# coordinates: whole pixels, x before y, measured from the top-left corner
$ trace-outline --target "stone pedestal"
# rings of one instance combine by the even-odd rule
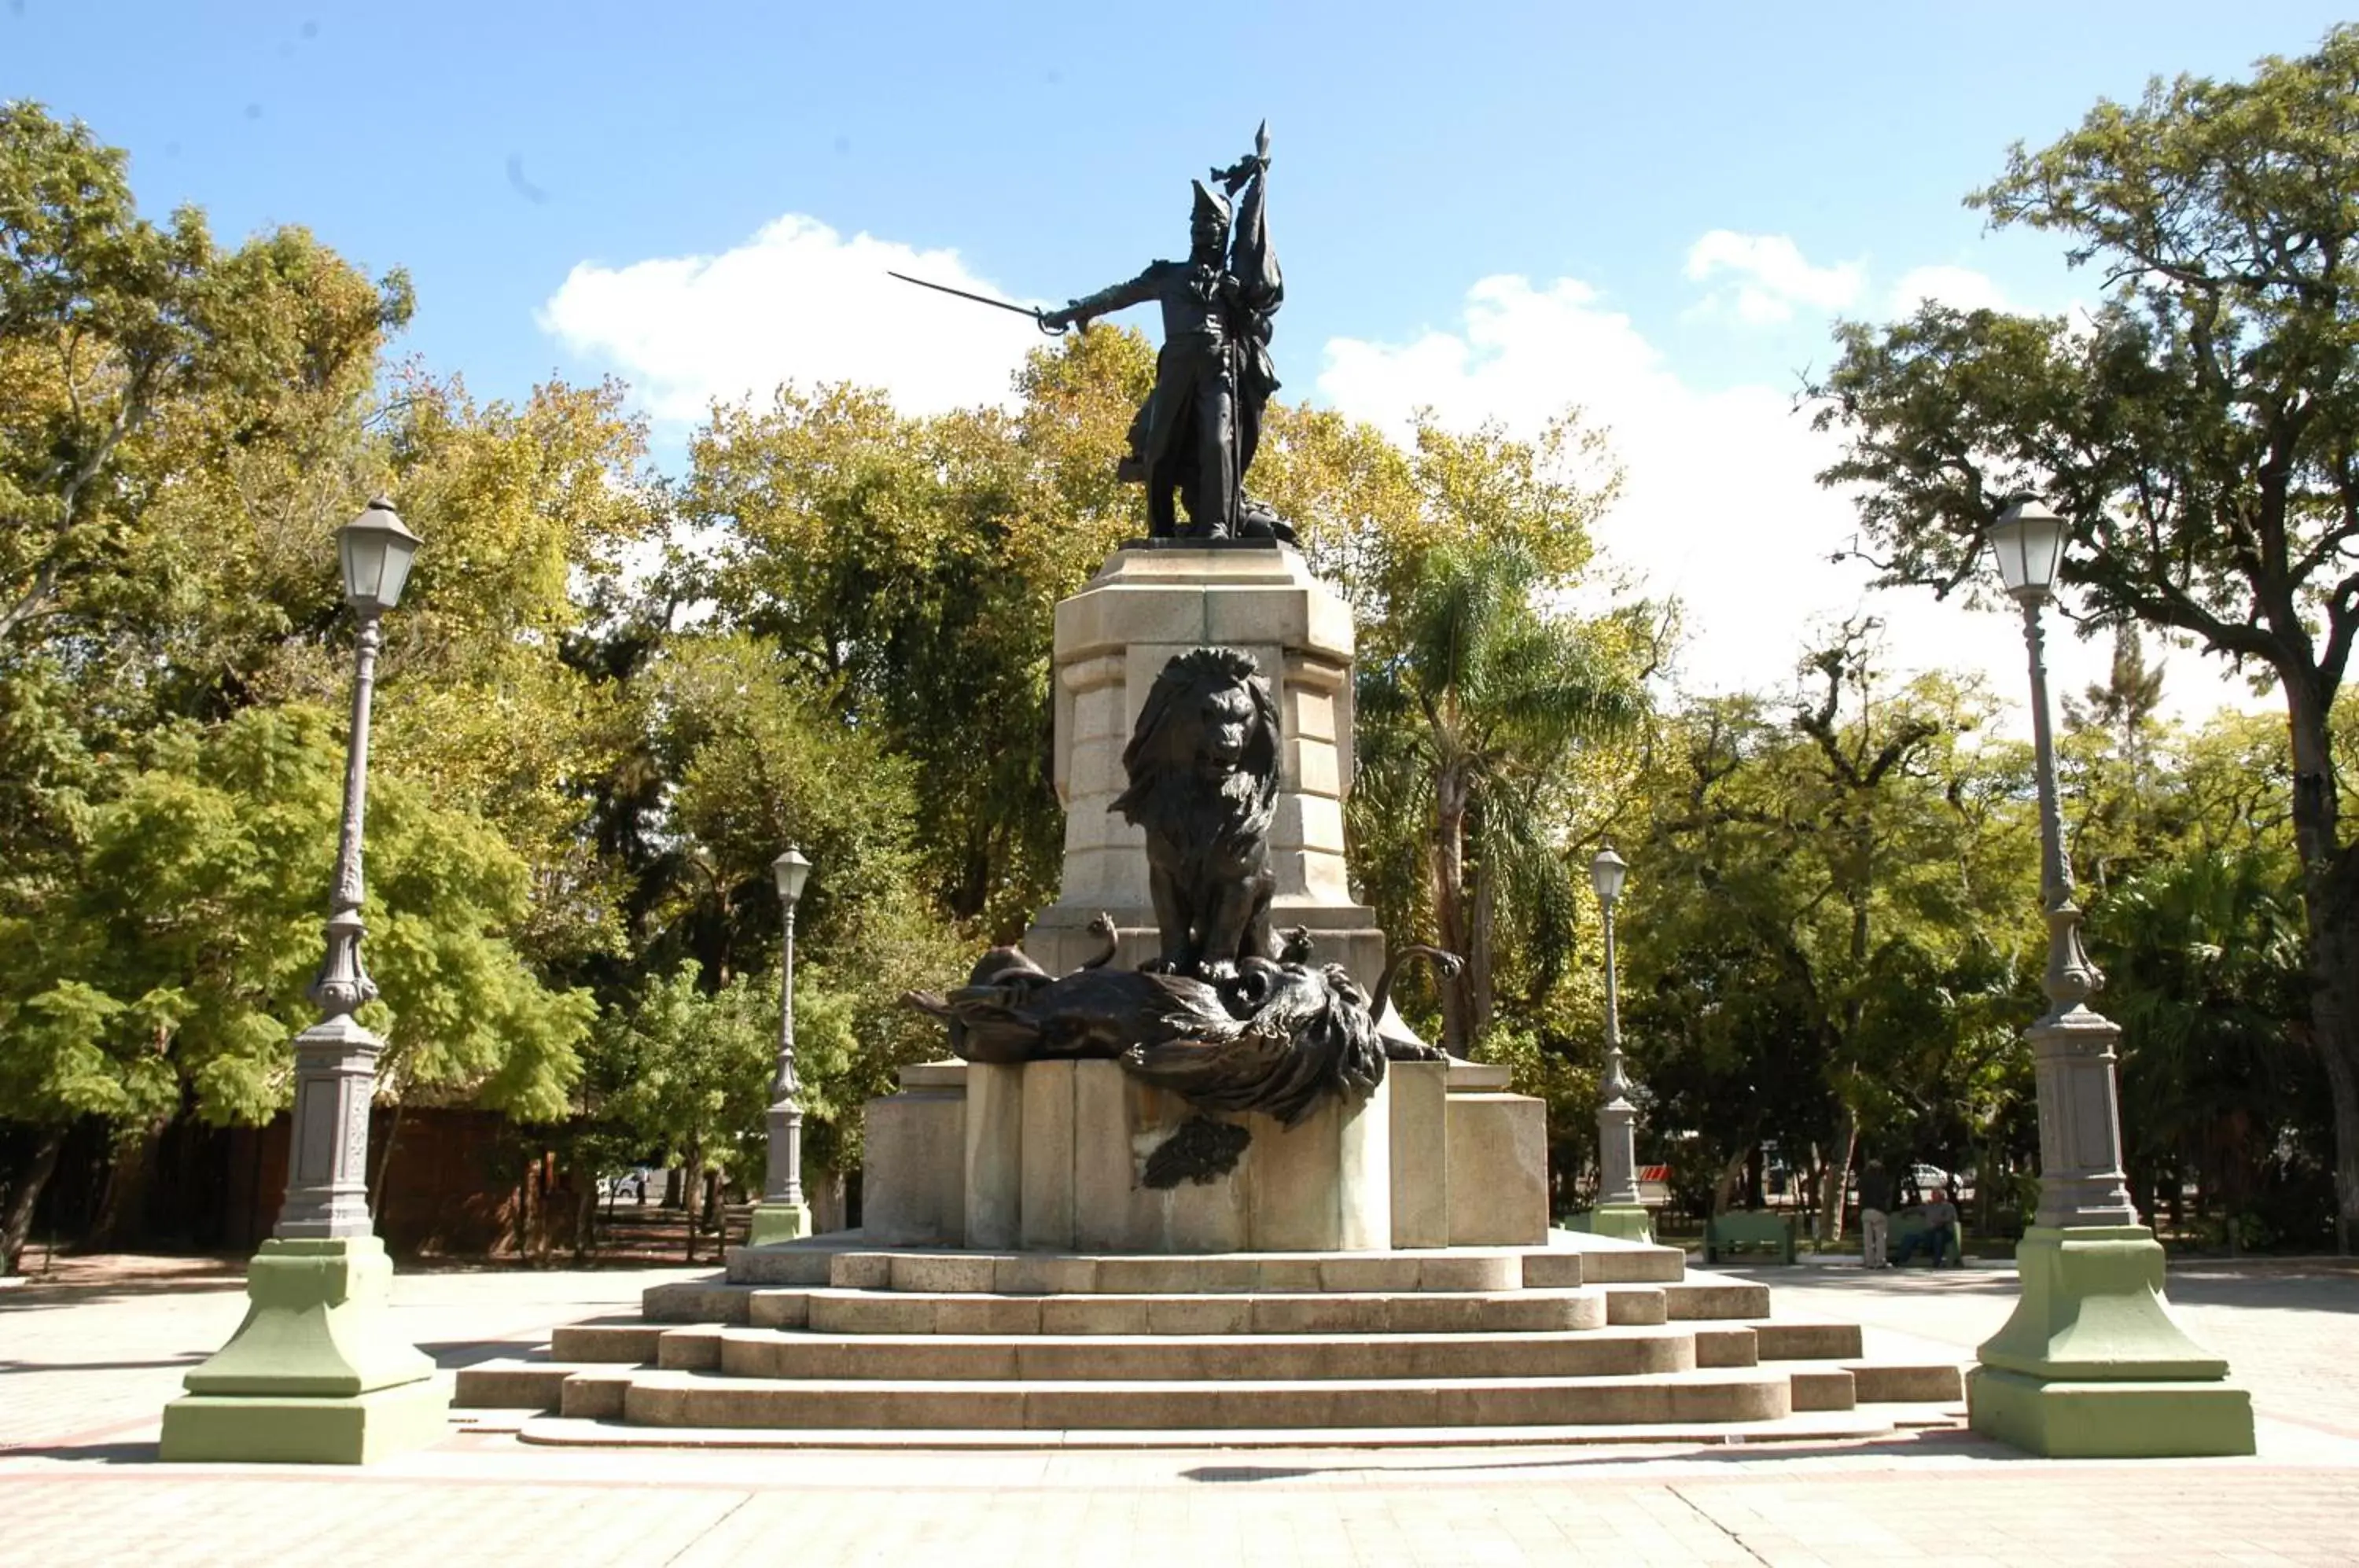
[[[1528,1245],[1535,1235],[1544,1239],[1549,1227],[1545,1102],[1528,1096],[1479,1091],[1450,1094],[1447,1098],[1450,1241],[1452,1246]]]
[[[1156,1253],[1357,1250],[1389,1247],[1392,1237],[1389,1084],[1356,1105],[1330,1102],[1290,1130],[1261,1114],[1212,1117],[1247,1128],[1252,1139],[1230,1172],[1158,1190],[1142,1181],[1147,1159],[1197,1113],[1177,1095],[1136,1082],[1112,1062],[1037,1062],[1019,1068],[969,1068],[967,1246],[1044,1250]]]
[[[1396,1062],[1375,1095],[1356,1105],[1328,1105],[1291,1130],[1263,1116],[1214,1116],[1246,1127],[1253,1138],[1234,1171],[1209,1181],[1154,1190],[1142,1181],[1147,1158],[1196,1112],[1176,1095],[1134,1081],[1111,1061],[997,1067],[947,1062],[903,1069],[903,1093],[868,1103],[864,1232],[874,1245],[1147,1254],[1547,1245],[1549,1224],[1544,1103],[1506,1092],[1505,1068],[1462,1062]]]
[[[2194,1343],[2171,1317],[2163,1295],[2165,1252],[2148,1229],[2136,1225],[2053,1227],[2034,1225],[2017,1247],[2021,1298],[2007,1323],[1982,1347],[1967,1388],[1973,1430],[2034,1453],[2057,1457],[2184,1457],[2253,1454],[2256,1439],[2248,1393],[2226,1382],[2227,1362]]]
[[[865,1237],[878,1245],[964,1245],[965,1062],[956,1061],[909,1066],[900,1071],[901,1093],[869,1102],[864,1115],[862,1227]]]
[[[765,1200],[755,1207],[749,1220],[749,1245],[768,1245],[801,1239],[813,1234],[813,1223],[810,1204],[803,1203],[774,1202]]]
[[[1127,784],[1121,757],[1155,678],[1171,658],[1197,647],[1227,646],[1253,655],[1273,688],[1280,718],[1280,790],[1271,838],[1274,927],[1309,926],[1324,961],[1343,963],[1364,984],[1372,985],[1383,965],[1384,940],[1372,910],[1353,901],[1345,876],[1343,813],[1353,774],[1352,616],[1348,604],[1316,578],[1290,547],[1255,542],[1135,541],[1111,555],[1090,583],[1055,609],[1053,779],[1068,814],[1060,892],[1023,939],[1024,950],[1054,974],[1076,967],[1103,945],[1086,928],[1100,910],[1114,917],[1120,943],[1116,963],[1131,966],[1158,952],[1142,832],[1108,809]]]
[[[1449,1064],[1440,1061],[1389,1063],[1387,1078],[1391,1087],[1392,1156],[1391,1164],[1393,1246],[1397,1248],[1441,1247],[1450,1245],[1451,1163],[1449,1157],[1447,1106]]]
[[[188,1394],[165,1409],[160,1452],[163,1460],[359,1464],[436,1441],[442,1435],[450,1396],[430,1358],[400,1339],[384,1321],[393,1269],[377,1237],[266,1240],[249,1269],[250,1312],[230,1342],[184,1378]]]

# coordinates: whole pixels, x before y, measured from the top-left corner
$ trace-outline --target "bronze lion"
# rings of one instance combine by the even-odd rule
[[[1167,663],[1147,696],[1122,759],[1130,786],[1110,806],[1145,832],[1151,898],[1159,930],[1160,957],[1148,967],[1217,979],[1234,974],[1240,959],[1275,957],[1268,911],[1276,882],[1269,867],[1268,838],[1278,794],[1278,717],[1271,689],[1251,655],[1234,649],[1207,648],[1179,654]]]

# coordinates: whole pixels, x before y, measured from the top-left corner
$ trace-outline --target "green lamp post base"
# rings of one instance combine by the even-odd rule
[[[360,1464],[437,1441],[444,1432],[450,1392],[430,1358],[396,1336],[385,1318],[393,1270],[378,1237],[265,1241],[249,1269],[249,1312],[228,1344],[183,1379],[189,1394],[165,1409],[160,1455],[163,1460]]]
[[[1649,1212],[1641,1204],[1604,1204],[1590,1211],[1583,1216],[1588,1233],[1635,1242],[1651,1244],[1654,1240]]]
[[[762,1246],[801,1239],[812,1234],[811,1214],[808,1204],[764,1202],[752,1211],[747,1245]]]
[[[1979,1352],[1980,1364],[1967,1381],[1972,1430],[2033,1453],[2056,1457],[2180,1457],[2249,1454],[2256,1449],[2249,1393],[2226,1382],[2227,1363],[2192,1341],[2170,1315],[2163,1295],[2165,1251],[2146,1226],[2033,1228],[2017,1248],[2022,1295],[2010,1320]]]

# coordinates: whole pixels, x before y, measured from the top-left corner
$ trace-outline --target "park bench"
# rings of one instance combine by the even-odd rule
[[[1716,1263],[1722,1256],[1750,1246],[1777,1250],[1782,1263],[1790,1265],[1796,1261],[1795,1224],[1790,1216],[1762,1211],[1737,1211],[1712,1215],[1707,1223],[1705,1243],[1706,1264]]]

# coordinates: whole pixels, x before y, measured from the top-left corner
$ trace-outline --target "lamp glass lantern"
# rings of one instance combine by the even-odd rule
[[[376,614],[390,610],[397,604],[420,539],[403,524],[389,502],[382,497],[372,500],[360,517],[337,533],[346,600],[364,614]]]
[[[790,906],[798,903],[811,867],[811,863],[796,848],[791,846],[771,863],[777,890],[783,901]]]
[[[1591,868],[1591,877],[1593,887],[1601,902],[1609,906],[1615,902],[1623,887],[1627,873],[1627,864],[1608,844],[1593,858]]]
[[[2006,592],[2019,599],[2043,601],[2052,593],[2070,534],[2066,522],[2037,497],[2022,497],[2010,504],[1989,530],[1990,544]]]

